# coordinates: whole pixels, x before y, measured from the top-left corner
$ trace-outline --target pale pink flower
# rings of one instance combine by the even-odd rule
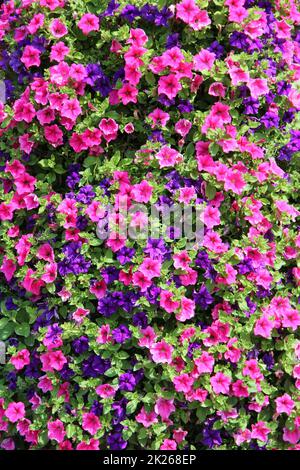
[[[99,419],[94,413],[90,412],[88,413],[84,413],[82,419],[82,427],[85,431],[89,432],[92,436],[96,434],[98,430],[102,427]]]
[[[160,450],[176,450],[177,448],[177,444],[175,440],[168,439],[164,439],[164,440],[161,446],[160,445]]]
[[[78,23],[78,28],[82,31],[84,35],[88,35],[90,32],[99,30],[99,18],[95,15],[90,13],[86,13],[88,14],[83,15]]]
[[[155,411],[162,419],[164,421],[168,420],[170,415],[175,411],[174,400],[175,399],[166,399],[161,397],[157,399],[155,406]]]
[[[229,394],[230,385],[231,381],[230,377],[227,376],[221,372],[217,372],[210,380],[211,385],[214,392],[214,393],[219,394]]]
[[[63,441],[66,434],[63,423],[61,420],[57,419],[58,420],[48,422],[47,426],[48,430],[48,435],[49,439],[55,440],[56,442],[60,443]]]
[[[198,71],[207,70],[211,70],[214,64],[215,58],[216,58],[215,54],[205,49],[202,49],[198,54],[194,56],[194,70]]]
[[[160,341],[162,342],[155,343],[150,346],[150,350],[152,357],[153,361],[156,363],[166,363],[170,364],[172,361],[172,355],[174,348],[170,345],[164,341]]]
[[[172,74],[160,77],[158,84],[158,94],[162,94],[166,95],[169,99],[172,99],[176,97],[178,93],[182,88],[182,87],[178,79],[175,74]]]
[[[251,97],[255,99],[259,98],[259,96],[265,95],[269,92],[269,88],[267,83],[267,79],[262,79],[256,78],[258,79],[252,79],[250,78],[247,83],[247,85],[250,91]]]
[[[27,349],[23,349],[19,351],[14,355],[10,358],[10,362],[12,363],[16,370],[20,370],[30,363],[30,354],[28,350]]]
[[[141,203],[145,203],[149,202],[150,199],[153,191],[153,187],[145,180],[143,180],[139,183],[134,185],[132,189],[132,196],[134,200]]]
[[[40,50],[39,50],[32,46],[28,45],[24,48],[20,61],[24,64],[26,68],[31,68],[29,67],[35,66],[39,67],[41,63],[40,57],[41,53]]]
[[[288,415],[290,415],[293,410],[295,406],[295,403],[291,398],[289,394],[285,393],[284,395],[275,399],[276,405],[276,411],[278,414],[285,413]]]
[[[251,437],[252,439],[256,439],[263,442],[266,442],[268,438],[268,435],[271,431],[262,420],[251,426]]]
[[[65,24],[60,20],[56,18],[56,19],[53,20],[50,25],[50,31],[52,35],[56,38],[60,38],[64,36],[68,33],[68,30]]]
[[[136,418],[135,418],[137,422],[142,424],[145,428],[151,427],[154,424],[158,422],[157,416],[155,412],[154,411],[146,412],[144,407],[142,407],[140,411],[136,416]]]
[[[17,423],[15,422],[19,421],[24,418],[25,414],[25,408],[24,403],[20,402],[10,402],[4,414],[7,419],[12,423]]]

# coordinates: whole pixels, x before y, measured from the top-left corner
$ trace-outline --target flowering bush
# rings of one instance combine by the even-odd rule
[[[114,0],[10,0],[0,2],[1,75],[5,86],[5,103],[0,103],[1,142],[0,233],[1,296],[0,339],[6,343],[6,364],[0,367],[0,446],[4,449],[250,449],[296,449],[300,447],[300,340],[299,336],[300,236],[296,221],[299,214],[296,189],[299,185],[300,117],[300,12],[296,0],[190,0],[153,2]],[[198,209],[204,233],[193,241],[179,233],[179,224],[157,224],[158,236],[148,236],[149,207],[164,208],[173,206]],[[116,229],[126,224],[136,234],[124,236]],[[123,216],[123,202],[131,209]]]

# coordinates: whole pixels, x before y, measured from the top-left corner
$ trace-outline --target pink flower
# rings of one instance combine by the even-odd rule
[[[90,292],[95,295],[97,299],[100,299],[104,297],[107,289],[106,284],[104,280],[100,280],[102,281],[96,281],[90,288]]]
[[[131,102],[136,103],[137,103],[137,101],[138,89],[134,86],[128,83],[125,83],[122,87],[122,88],[118,90],[118,96],[121,100],[124,105],[126,105]]]
[[[251,426],[251,438],[254,439],[258,439],[258,440],[263,442],[267,441],[268,435],[271,431],[262,420]]]
[[[147,288],[151,286],[152,282],[152,281],[141,272],[138,271],[134,273],[132,278],[133,284],[134,285],[139,286],[139,287],[143,293]]]
[[[130,63],[125,65],[125,80],[129,82],[133,85],[137,85],[139,82],[142,76],[142,74],[138,69],[135,63]]]
[[[73,314],[72,313],[72,318],[79,324],[81,324],[83,320],[90,312],[88,309],[81,308],[77,308]]]
[[[210,95],[219,97],[223,98],[225,97],[226,87],[220,82],[215,82],[210,85],[208,92]]]
[[[51,22],[50,27],[50,31],[52,35],[56,38],[60,38],[64,36],[68,33],[68,30],[64,23],[62,23],[59,19],[55,19]]]
[[[30,141],[30,135],[27,133],[19,137],[19,139],[20,149],[24,152],[29,155],[30,154],[33,147],[34,143],[31,139]]]
[[[198,375],[199,374],[210,373],[213,371],[214,361],[215,363],[213,356],[206,352],[203,352],[199,358],[194,359],[194,362],[197,368]]]
[[[99,30],[99,18],[95,15],[90,13],[86,13],[88,14],[83,15],[78,23],[78,27],[80,28],[84,35],[88,35],[90,32]]]
[[[119,127],[115,120],[111,118],[105,119],[106,118],[102,119],[99,125],[99,128],[103,135],[106,141],[108,142],[112,140],[116,139]]]
[[[283,315],[282,324],[282,326],[286,328],[290,328],[294,331],[299,327],[300,323],[300,313],[295,309],[291,309]]]
[[[95,451],[99,450],[99,441],[95,439],[90,439],[90,441],[86,442],[82,442],[77,445],[76,450],[87,451]]]
[[[211,376],[210,382],[213,389],[214,393],[219,394],[229,394],[231,379],[227,376],[221,372],[217,372],[212,378]]]
[[[10,451],[15,450],[15,444],[13,439],[11,438],[5,438],[7,439],[3,439],[2,443],[1,441],[1,446],[0,446],[2,449]]]
[[[191,259],[188,254],[186,250],[185,250],[183,251],[182,251],[173,255],[174,265],[175,269],[182,269],[184,270],[188,268],[190,263],[191,263]]]
[[[1,203],[0,206],[0,220],[11,220],[13,219],[14,211],[12,205],[10,204]]]
[[[189,132],[192,126],[192,124],[189,120],[185,119],[180,119],[175,125],[175,131],[183,137],[185,137]]]
[[[256,359],[250,359],[245,362],[245,366],[242,371],[243,376],[248,376],[252,379],[254,380],[258,379],[261,375],[259,367]]]
[[[55,61],[59,62],[63,61],[66,55],[69,54],[70,50],[65,44],[65,43],[61,41],[59,42],[58,42],[51,47],[50,58],[51,61]]]
[[[29,67],[35,66],[39,67],[41,63],[40,58],[40,56],[41,52],[33,46],[27,45],[24,49],[20,60],[24,64],[26,68],[31,68]]]
[[[54,253],[53,249],[49,243],[44,243],[46,244],[41,245],[38,250],[36,255],[37,257],[37,258],[45,260],[45,261],[54,262]]]
[[[226,176],[225,183],[224,187],[226,191],[231,190],[235,193],[240,195],[243,191],[246,185],[246,183],[243,178],[240,172],[232,170],[228,170]]]
[[[57,420],[48,422],[47,426],[48,430],[48,435],[49,439],[55,440],[56,442],[60,443],[63,441],[66,434],[63,422],[58,419]]]
[[[166,145],[159,150],[159,151],[156,155],[156,157],[159,162],[159,163],[160,168],[168,167],[172,167],[173,166],[181,160],[181,156],[178,151],[173,149]]]
[[[44,134],[47,141],[55,147],[59,146],[63,144],[63,133],[59,127],[55,124],[54,125],[46,126],[44,129]]]
[[[4,256],[2,264],[0,268],[0,271],[3,272],[4,275],[7,281],[9,282],[12,278],[16,270],[16,265],[13,260],[8,259],[6,256]],[[0,207],[0,216],[1,220],[5,220],[1,218],[1,204]]]
[[[175,450],[177,449],[177,445],[176,441],[169,439],[164,439],[164,440],[161,446],[160,445],[160,450]]]
[[[243,381],[239,379],[236,382],[232,383],[232,391],[233,395],[240,398],[249,396],[248,388],[247,387],[243,382]]]
[[[156,126],[162,126],[162,127],[166,126],[167,122],[169,121],[170,117],[169,113],[165,112],[158,108],[155,109],[155,110],[151,112],[148,116],[148,118],[152,120],[153,123],[152,123],[151,127],[153,128]]]
[[[194,379],[187,374],[185,373],[183,374],[182,374],[173,378],[173,383],[177,392],[181,392],[188,393],[191,389],[194,382]]]
[[[23,349],[19,351],[16,354],[11,357],[10,361],[14,366],[16,370],[20,370],[30,363],[30,354],[28,350],[27,349]]]
[[[140,338],[138,343],[140,347],[145,347],[150,348],[151,346],[155,341],[157,337],[153,328],[149,326],[144,329],[141,330],[142,337]]]
[[[54,390],[53,389],[52,381],[51,381],[46,375],[40,378],[37,386],[45,393],[48,391]]]
[[[45,372],[49,371],[50,372],[56,371],[60,371],[67,362],[67,360],[62,352],[62,351],[57,350],[59,351],[53,351],[41,354],[40,359],[42,363],[42,370]]]
[[[36,178],[35,178],[27,173],[23,173],[15,179],[15,183],[18,194],[23,195],[33,192],[36,182]]]
[[[40,13],[36,13],[32,18],[27,27],[27,31],[28,30],[30,34],[35,34],[38,30],[38,29],[42,27],[44,23],[44,18],[46,17],[42,14]]]
[[[194,301],[183,296],[181,299],[180,303],[180,307],[179,311],[176,315],[176,319],[179,321],[183,322],[194,317],[195,313],[195,303]]]
[[[82,419],[82,428],[91,434],[92,436],[96,434],[98,430],[102,427],[99,419],[94,413],[90,412],[91,413],[84,413]]]
[[[174,400],[175,399],[166,399],[161,397],[157,399],[155,406],[155,412],[161,417],[163,421],[167,421],[168,420],[170,415],[175,411]]]
[[[176,97],[178,93],[182,88],[182,87],[178,79],[174,74],[164,76],[160,77],[158,84],[158,93],[166,95],[169,99],[172,99]]]
[[[13,104],[14,115],[14,119],[18,122],[24,121],[28,123],[32,122],[35,116],[35,109],[33,105],[29,102],[20,99],[20,100],[15,101],[14,106]]]
[[[96,393],[102,398],[107,398],[111,397],[115,395],[116,391],[111,385],[107,384],[103,384],[96,387]]]
[[[278,38],[282,39],[286,39],[290,38],[291,26],[283,20],[281,21],[275,21],[274,26]]]
[[[196,4],[194,0],[184,0],[177,4],[176,7],[176,17],[182,20],[186,23],[192,23],[196,14],[198,13],[199,9]]]
[[[181,428],[178,429],[173,431],[173,437],[177,444],[181,443],[185,438],[188,433],[189,432],[185,431]]]
[[[138,423],[140,423],[146,428],[150,427],[153,424],[158,422],[157,416],[155,412],[153,411],[147,413],[144,407],[142,407],[142,408],[135,418]]]
[[[194,70],[199,71],[206,70],[210,70],[213,66],[216,56],[215,54],[205,49],[202,49],[198,54],[194,56]]]
[[[145,180],[144,180],[139,183],[134,185],[131,193],[134,200],[141,203],[148,203],[152,195],[153,187]]]
[[[139,271],[143,273],[146,278],[150,280],[154,277],[158,277],[160,276],[161,266],[161,261],[150,258],[145,258],[139,268]]]
[[[265,316],[264,315],[256,321],[254,328],[254,334],[257,336],[261,336],[268,339],[271,338],[272,330],[274,327],[274,322],[270,320]]]
[[[293,410],[295,406],[295,404],[293,400],[291,398],[289,394],[285,393],[284,395],[275,399],[276,405],[276,411],[278,414],[285,413],[288,415],[290,415]]]
[[[160,305],[165,311],[169,313],[173,313],[175,310],[179,308],[180,304],[178,301],[176,301],[172,300],[174,295],[172,292],[164,290],[162,290],[160,294]]]
[[[156,363],[166,363],[170,364],[172,361],[172,355],[174,348],[170,345],[164,341],[161,341],[150,346],[150,350],[152,357],[153,361]]]
[[[288,442],[292,444],[297,444],[300,439],[300,427],[294,426],[296,427],[292,430],[290,430],[286,428],[283,429],[283,441]]]
[[[82,113],[82,110],[78,100],[75,98],[73,99],[65,100],[60,110],[61,116],[65,117],[73,121],[76,121],[77,117]]]
[[[5,416],[10,422],[14,423],[24,418],[25,414],[25,408],[24,403],[20,402],[10,402],[4,414]]]
[[[176,5],[176,17],[180,19],[191,26],[191,28],[197,31],[202,29],[210,24],[211,22],[207,13],[205,10],[200,10],[196,4],[194,0],[184,0]]]
[[[220,212],[217,207],[211,206],[207,206],[201,214],[200,216],[200,220],[210,229],[217,225],[221,224],[220,216]]]
[[[144,30],[139,28],[133,29],[132,27],[130,30],[130,35],[128,40],[127,38],[127,43],[132,44],[134,44],[138,46],[142,46],[144,44],[148,41],[148,38]]]
[[[267,79],[252,79],[250,78],[247,83],[248,89],[249,87],[250,93],[252,98],[256,99],[260,96],[265,95],[269,92],[269,88],[267,84]]]

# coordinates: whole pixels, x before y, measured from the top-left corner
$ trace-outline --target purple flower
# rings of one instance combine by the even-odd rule
[[[120,16],[124,18],[130,23],[132,23],[136,17],[140,15],[139,9],[133,5],[126,5],[122,11],[121,10]]]
[[[127,442],[123,439],[122,434],[121,432],[117,432],[110,434],[107,438],[107,443],[110,449],[113,450],[122,450],[126,448],[127,446]]]
[[[77,354],[82,354],[88,350],[89,348],[89,342],[88,337],[84,336],[80,336],[82,337],[77,338],[72,342],[72,346],[74,350]]]
[[[120,249],[117,254],[117,258],[121,265],[123,265],[131,261],[131,260],[135,254],[135,250],[134,248],[124,247]]]
[[[206,310],[210,304],[212,304],[214,300],[210,293],[204,284],[202,284],[202,285],[198,292],[194,291],[193,297],[195,302],[201,309]]]
[[[110,361],[108,359],[104,359],[100,356],[95,354],[96,353],[92,353],[89,357],[82,362],[82,372],[84,377],[90,377],[95,378],[102,375],[109,369],[110,369],[111,365]]]
[[[157,259],[161,259],[167,252],[168,251],[163,240],[163,239],[148,238],[147,245],[144,251],[147,254],[152,258]]]
[[[120,390],[132,392],[135,388],[137,383],[134,374],[131,372],[126,372],[128,373],[121,374],[119,378],[119,388]]]
[[[133,315],[132,320],[133,325],[141,328],[144,329],[148,326],[148,320],[147,315],[143,312],[137,312],[137,313]]]
[[[132,334],[126,325],[123,324],[116,328],[117,329],[112,330],[112,335],[114,339],[117,343],[123,343],[132,337]]]
[[[87,185],[80,188],[80,189],[76,198],[78,202],[80,202],[84,204],[90,204],[95,196],[95,193],[92,186],[91,185]]]
[[[180,43],[179,39],[180,37],[179,33],[172,33],[167,36],[166,45],[166,49],[170,49],[174,47],[180,47]]]

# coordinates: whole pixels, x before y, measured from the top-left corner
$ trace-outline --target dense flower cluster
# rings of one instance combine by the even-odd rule
[[[298,0],[191,0],[146,2],[142,0],[8,0],[0,2],[0,71],[6,98],[0,105],[0,200],[0,339],[6,343],[6,364],[0,366],[0,448],[5,449],[212,449],[300,449],[300,318],[299,305],[300,285],[298,205],[300,134],[300,14]],[[160,236],[146,235],[150,214],[138,209],[129,212],[125,221],[121,211],[124,199],[130,207],[170,207],[176,203],[181,207],[202,208],[203,238],[193,242],[178,234],[178,224],[161,227]],[[99,235],[107,230],[108,205],[110,227],[125,222],[138,234],[126,237],[111,229],[106,239]]]

